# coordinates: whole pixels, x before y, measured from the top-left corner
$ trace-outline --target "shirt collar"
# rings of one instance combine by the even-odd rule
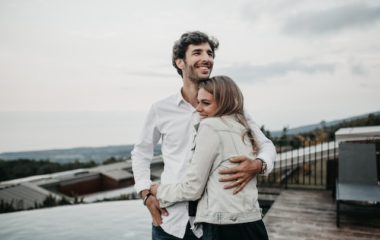
[[[182,103],[185,102],[185,101],[182,95],[181,90],[181,88],[178,93],[176,95],[176,103],[178,106]]]
[[[182,91],[182,87],[179,92],[175,95],[176,101],[176,103],[178,107],[182,104],[183,104],[193,111],[196,112],[195,108],[188,102],[183,98]]]

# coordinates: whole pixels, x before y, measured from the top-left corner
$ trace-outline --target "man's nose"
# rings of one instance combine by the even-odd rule
[[[203,61],[212,62],[213,60],[213,58],[207,53],[203,53],[202,55],[202,59]]]

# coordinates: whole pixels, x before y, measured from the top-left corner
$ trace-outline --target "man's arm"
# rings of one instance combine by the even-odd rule
[[[149,191],[151,185],[150,172],[150,164],[152,160],[154,152],[154,147],[158,142],[161,136],[161,135],[157,126],[157,117],[155,111],[154,104],[149,111],[147,116],[139,139],[135,145],[133,150],[131,154],[132,158],[132,167],[135,183],[135,189],[142,199],[146,197]],[[151,214],[153,223],[156,226],[161,224],[162,222],[161,214],[167,214],[166,209],[160,209],[157,199],[153,196],[149,196],[145,201],[145,203]]]
[[[229,183],[225,187],[226,189],[235,188],[234,193],[235,194],[241,191],[250,180],[260,173],[264,175],[268,175],[273,169],[274,163],[276,156],[276,152],[275,148],[273,144],[262,132],[256,123],[254,122],[249,114],[245,114],[249,127],[251,128],[253,137],[258,150],[257,159],[250,159],[246,156],[236,156],[229,161],[240,164],[234,168],[226,169],[219,172],[223,175],[220,179],[220,181]]]

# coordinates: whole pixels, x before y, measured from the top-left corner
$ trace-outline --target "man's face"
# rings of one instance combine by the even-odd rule
[[[214,59],[214,54],[209,44],[210,43],[204,43],[197,45],[189,45],[185,55],[185,59],[180,61],[182,61],[181,69],[183,74],[183,78],[187,78],[193,82],[197,83],[202,80],[208,79],[211,73],[213,67]]]

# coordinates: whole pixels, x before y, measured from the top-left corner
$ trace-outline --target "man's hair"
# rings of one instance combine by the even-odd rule
[[[195,31],[191,32],[187,32],[182,35],[179,40],[177,40],[174,44],[172,54],[172,62],[173,66],[177,69],[178,74],[182,76],[182,70],[178,68],[175,61],[178,59],[185,59],[185,55],[189,45],[194,44],[192,45],[197,45],[205,43],[209,43],[210,46],[213,53],[214,58],[215,56],[215,51],[219,47],[219,43],[217,39],[213,37],[211,37],[204,33],[199,31]]]
[[[251,130],[245,117],[244,110],[244,98],[242,93],[240,89],[234,81],[230,78],[226,76],[215,76],[207,80],[201,81],[198,85],[199,90],[201,88],[213,95],[214,98],[217,105],[217,109],[213,117],[220,117],[226,115],[233,115],[237,121],[243,125],[246,129],[245,135],[247,135],[251,143],[255,148],[255,143],[253,135]]]

